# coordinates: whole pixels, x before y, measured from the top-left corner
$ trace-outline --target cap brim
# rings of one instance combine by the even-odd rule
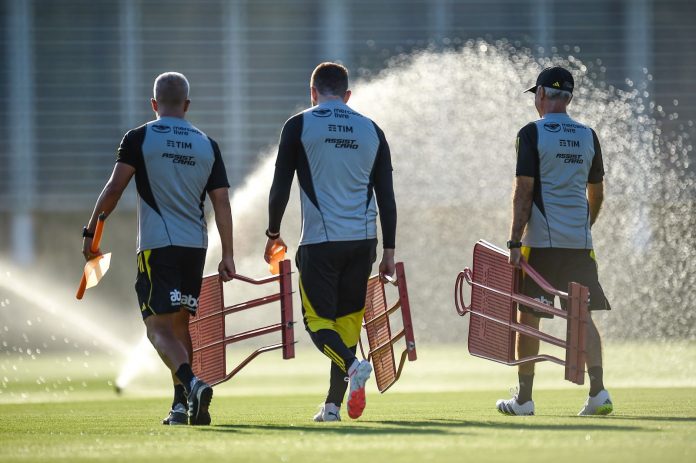
[[[525,93],[527,92],[536,93],[537,86],[536,85],[532,87],[531,87],[523,92]]]

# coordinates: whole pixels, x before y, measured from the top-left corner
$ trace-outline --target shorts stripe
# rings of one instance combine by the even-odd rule
[[[148,279],[150,287],[148,299],[146,305],[154,315],[155,313],[151,306],[152,293],[153,287],[153,283],[151,273],[151,268],[149,260],[151,254],[151,250],[146,250],[142,253],[144,258],[144,265],[147,272]]]
[[[305,319],[308,327],[311,332],[316,332],[322,329],[326,329],[336,331],[335,326],[335,321],[330,319],[324,318],[318,315],[311,302],[308,298],[304,289],[301,275],[300,274],[299,283],[301,296]]]

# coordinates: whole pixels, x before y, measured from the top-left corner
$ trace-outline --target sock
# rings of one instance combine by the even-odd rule
[[[340,408],[348,386],[348,377],[346,376],[346,372],[342,371],[332,360],[331,364],[330,377],[330,387],[326,398],[325,403],[332,403]],[[350,350],[355,355],[357,346],[353,346]]]
[[[604,389],[603,380],[603,366],[596,366],[588,368],[588,373],[590,381],[590,390],[589,395],[594,398],[600,391]]]
[[[534,374],[528,375],[518,374],[519,384],[519,389],[517,399],[518,404],[523,404],[532,399],[532,390],[533,386]]]
[[[341,369],[341,371],[346,372],[356,359],[355,353],[350,350],[344,343],[336,331],[328,329],[321,329],[315,332],[309,331],[310,337],[319,350]]]
[[[187,363],[182,363],[176,371],[175,375],[180,381],[184,388],[187,395],[190,391],[191,383],[194,377],[194,375],[190,365]]]
[[[187,398],[185,389],[182,384],[175,384],[174,387],[174,396],[172,404],[172,409],[179,403],[186,405],[187,403]]]

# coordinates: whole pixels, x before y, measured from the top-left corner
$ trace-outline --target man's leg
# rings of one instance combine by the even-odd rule
[[[518,404],[523,404],[532,399],[532,392],[535,369],[535,362],[518,365],[518,369],[519,389],[517,399]],[[519,334],[518,333],[516,348],[517,354],[517,358],[520,358],[537,355],[540,348],[540,340]],[[532,328],[539,329],[540,323],[540,318],[531,313],[525,312],[519,312],[519,322]]]
[[[182,383],[177,377],[175,373],[172,373],[173,389],[173,399],[171,409],[169,415],[163,420],[163,424],[188,424],[187,407],[187,393]],[[189,321],[190,315],[188,311],[183,309],[175,314],[174,327],[175,337],[181,341],[187,349],[188,355],[188,363],[192,365],[192,354],[193,350],[189,330]]]
[[[189,352],[186,345],[178,337],[175,329],[177,316],[177,313],[166,313],[159,315],[149,315],[144,321],[146,326],[148,338],[162,359],[174,376],[180,381],[187,393],[190,391],[190,383],[194,376],[190,365]]]
[[[590,390],[589,395],[592,397],[596,396],[600,391],[604,389],[603,380],[602,348],[600,335],[594,322],[590,315],[587,326],[586,349],[586,363],[590,380]]]

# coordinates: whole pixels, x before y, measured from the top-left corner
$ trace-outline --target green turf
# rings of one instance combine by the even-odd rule
[[[505,395],[505,387],[514,377],[514,369],[476,361],[450,348],[423,351],[419,362],[407,365],[409,372],[393,390],[381,395],[370,389],[365,414],[357,422],[346,417],[343,423],[313,423],[310,419],[322,397],[315,392],[323,389],[326,380],[312,364],[323,358],[307,355],[287,363],[270,357],[249,370],[249,374],[217,388],[212,410],[213,427],[163,427],[158,421],[168,410],[169,400],[164,394],[144,398],[134,392],[118,398],[111,392],[106,377],[86,380],[76,371],[67,383],[60,368],[48,371],[40,362],[43,382],[38,385],[27,369],[5,388],[0,409],[0,461],[161,461],[346,462],[499,461],[504,462],[691,461],[696,460],[696,390],[692,387],[627,387],[620,381],[611,390],[617,413],[608,417],[588,418],[575,416],[585,397],[586,389],[565,384],[561,379],[560,367],[546,366],[537,374],[544,377],[543,385],[556,385],[563,389],[540,387],[535,393],[536,417],[503,417],[493,410],[495,400]],[[56,402],[47,395],[16,395],[24,390],[61,392],[72,386],[73,390]],[[310,395],[293,379],[287,394],[275,393],[294,372],[306,382]],[[446,361],[447,357],[467,360],[463,365]],[[478,377],[472,384],[465,381],[468,366],[470,375]],[[257,384],[259,393],[249,395],[251,385]],[[488,388],[475,387],[484,379]],[[243,390],[242,396],[235,389],[238,384]],[[686,352],[693,358],[693,347]],[[98,375],[107,376],[108,368]]]

